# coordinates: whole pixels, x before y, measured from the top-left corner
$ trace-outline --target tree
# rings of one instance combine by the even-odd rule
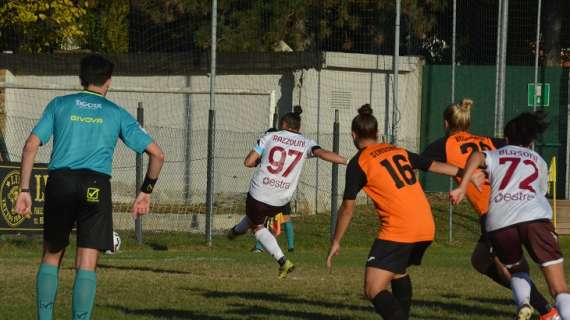
[[[89,0],[87,12],[80,20],[81,30],[85,33],[84,42],[81,48],[103,53],[127,53],[129,48],[128,20],[129,12],[129,5],[128,1],[120,0]]]
[[[55,50],[75,48],[84,38],[85,34],[81,29],[79,24],[80,18],[86,14],[87,0],[79,0],[75,1],[67,0],[22,0],[18,1],[2,1],[0,4],[0,28],[11,30],[15,33],[16,49],[18,51],[29,53],[51,52]]]
[[[250,52],[271,51],[281,42],[286,42],[295,52],[315,49],[360,52],[389,53],[393,48],[393,38],[395,11],[393,0],[263,0],[250,1],[236,0],[223,0],[218,2],[218,49],[222,52]],[[137,50],[148,50],[152,48],[168,51],[182,48],[202,50],[210,47],[210,20],[211,0],[133,0],[133,9],[136,13],[136,21],[131,21],[131,34],[140,37],[135,40]],[[435,15],[446,7],[446,0],[403,0],[402,5],[403,20],[407,21],[406,36],[421,39],[434,28],[437,21]],[[146,32],[154,32],[154,36],[148,35],[146,40],[137,34],[143,27]],[[160,49],[156,44],[147,42],[149,38],[163,41]]]

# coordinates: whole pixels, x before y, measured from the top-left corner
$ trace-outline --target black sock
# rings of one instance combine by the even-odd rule
[[[544,296],[539,292],[534,283],[534,282],[531,281],[531,288],[530,303],[534,309],[535,308],[540,314],[541,315],[543,315],[549,312],[551,307],[550,306]]]
[[[412,284],[409,275],[405,275],[407,276],[397,279],[391,280],[392,293],[399,301],[402,309],[407,318],[409,318],[412,298]]]
[[[396,298],[396,297],[386,290],[383,290],[375,296],[371,302],[373,303],[376,313],[380,315],[384,320],[406,320],[408,319],[401,308],[400,303]]]
[[[281,258],[277,261],[280,266],[283,266],[285,264],[286,258],[284,255],[282,258]]]
[[[486,275],[495,282],[504,287],[508,289],[511,289],[510,281],[509,281],[505,279],[499,273],[497,266],[494,263],[490,265],[490,266],[484,274]]]

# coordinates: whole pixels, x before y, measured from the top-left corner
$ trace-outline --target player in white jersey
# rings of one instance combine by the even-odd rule
[[[294,267],[293,263],[285,257],[275,238],[264,225],[266,219],[282,212],[290,201],[297,187],[304,162],[307,158],[317,157],[326,161],[346,165],[347,159],[333,152],[322,149],[317,143],[305,137],[299,132],[301,125],[301,116],[302,110],[300,106],[295,106],[294,111],[286,114],[280,119],[280,130],[266,133],[255,147],[247,156],[243,164],[248,167],[257,167],[251,180],[250,187],[246,202],[246,216],[230,230],[228,237],[233,240],[237,235],[245,234],[250,228],[254,233],[255,237],[269,254],[279,263],[279,278],[285,278],[289,272],[293,271]]]
[[[514,299],[518,306],[517,319],[527,320],[532,317],[533,310],[529,303],[531,289],[528,266],[522,263],[524,246],[533,260],[541,266],[552,296],[555,298],[558,311],[563,320],[570,320],[570,294],[566,283],[562,255],[557,235],[551,222],[552,210],[546,198],[548,169],[545,162],[540,155],[529,148],[537,136],[543,133],[548,125],[542,112],[527,112],[520,115],[508,123],[504,129],[508,145],[497,150],[474,154],[468,159],[464,177],[466,182],[479,166],[487,172],[492,190],[486,228],[489,233],[489,237],[498,258],[512,273],[511,285]],[[467,187],[467,182],[462,184],[450,193],[453,203],[459,203],[464,197]]]

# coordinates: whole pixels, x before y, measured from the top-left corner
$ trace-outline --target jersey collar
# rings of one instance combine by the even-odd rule
[[[103,95],[97,92],[92,91],[88,90],[83,90],[82,93],[84,93],[94,95],[101,97],[105,97]]]

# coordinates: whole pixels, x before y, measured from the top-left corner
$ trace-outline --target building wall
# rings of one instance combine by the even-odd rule
[[[341,134],[340,153],[350,158],[355,152],[350,136],[350,123],[360,105],[370,102],[380,123],[381,132],[390,133],[393,77],[390,73],[392,66],[391,57],[357,54],[325,53],[324,69],[318,70],[271,71],[264,74],[221,74],[216,77],[216,86],[219,91],[244,90],[256,91],[259,95],[221,94],[216,95],[216,167],[215,176],[216,204],[220,213],[240,213],[243,209],[243,201],[253,171],[243,166],[243,159],[258,138],[271,124],[274,110],[280,114],[289,111],[293,104],[300,104],[304,107],[302,130],[304,134],[320,142],[324,148],[332,149],[332,130],[335,109],[339,109]],[[166,152],[166,163],[154,197],[161,203],[202,203],[205,197],[208,114],[209,104],[209,79],[207,75],[187,76],[118,76],[113,78],[112,88],[150,88],[154,90],[184,88],[203,92],[189,94],[130,92],[110,92],[108,97],[135,115],[139,102],[144,106],[144,125]],[[55,96],[67,94],[72,91],[32,89],[5,89],[6,128],[4,137],[11,161],[19,161],[24,140],[40,116],[45,105]],[[397,143],[416,151],[419,145],[421,76],[421,62],[415,58],[403,58],[399,80],[399,132]],[[297,209],[311,212],[330,208],[331,165],[322,161],[307,160],[296,200]],[[113,182],[115,201],[129,202],[135,191],[135,155],[120,143],[115,151]],[[7,81],[12,85],[43,88],[51,86],[77,88],[79,80],[76,75],[56,76],[16,75]],[[48,162],[51,143],[40,150],[37,161]],[[339,183],[341,193],[344,185],[344,168],[341,167]]]

